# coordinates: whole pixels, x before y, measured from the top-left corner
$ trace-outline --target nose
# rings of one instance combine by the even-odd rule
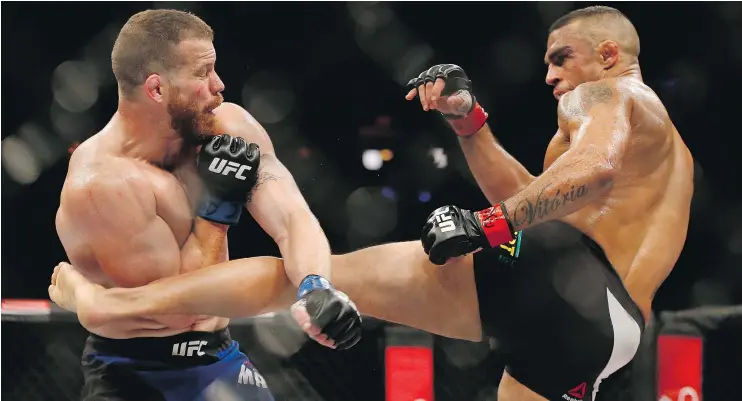
[[[218,74],[214,73],[214,79],[212,85],[213,85],[213,89],[215,93],[221,93],[225,88],[225,86]]]
[[[554,65],[549,65],[547,72],[545,81],[547,85],[554,86],[560,81],[558,67],[552,66]]]

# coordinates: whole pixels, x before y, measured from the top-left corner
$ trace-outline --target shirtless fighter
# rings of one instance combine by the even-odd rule
[[[471,93],[471,83],[461,68],[451,64],[434,66],[413,79],[408,101],[418,95],[424,110],[436,110],[445,116],[457,133],[471,169],[493,207],[476,213],[449,205],[435,211],[424,228],[421,241],[376,246],[332,258],[334,283],[353,298],[362,313],[453,338],[479,341],[485,336],[495,336],[509,360],[499,388],[499,401],[594,400],[601,381],[629,362],[636,352],[655,292],[671,271],[684,245],[689,218],[693,171],[692,158],[658,97],[643,83],[638,62],[639,40],[633,25],[619,11],[606,7],[590,7],[569,13],[554,23],[549,36],[545,61],[548,66],[546,80],[558,101],[558,131],[547,148],[543,173],[535,178],[497,143],[486,123],[487,115]],[[70,264],[60,264],[53,275],[49,294],[55,302],[78,313],[84,325],[123,324],[139,314],[192,313],[246,316],[276,309],[278,299],[294,292],[279,258],[253,258],[220,264],[188,274],[163,279],[140,288],[105,290],[86,281]],[[306,312],[292,307],[293,316],[306,321]]]
[[[313,316],[314,337],[330,347],[348,348],[360,340],[360,315],[345,295],[334,290],[325,277],[330,277],[330,252],[327,240],[287,170],[278,161],[267,133],[242,107],[221,102],[224,85],[215,71],[216,58],[211,27],[194,15],[174,10],[150,10],[133,15],[121,30],[113,48],[112,62],[119,89],[119,108],[105,128],[78,147],[71,158],[56,220],[57,232],[72,263],[91,281],[107,288],[140,286],[158,279],[189,272],[228,260],[227,229],[239,222],[244,205],[263,228],[275,239],[285,260],[285,273],[299,288],[299,306]],[[164,316],[140,314],[123,325],[86,326],[91,330],[82,359],[85,382],[83,400],[129,400],[133,401],[226,399],[273,400],[265,382],[229,335],[227,318],[187,314]],[[225,388],[234,394],[230,399],[219,395],[218,391]]]

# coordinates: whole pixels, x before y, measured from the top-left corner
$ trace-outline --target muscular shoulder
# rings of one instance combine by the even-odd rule
[[[74,216],[81,218],[88,216],[93,212],[98,213],[116,214],[122,210],[123,206],[141,206],[141,211],[151,207],[153,211],[155,207],[153,199],[151,181],[134,165],[133,161],[117,157],[111,157],[104,163],[97,163],[93,168],[84,169],[68,178],[63,189],[61,199],[61,207],[67,212]]]
[[[598,109],[625,108],[629,99],[626,95],[626,91],[616,79],[607,79],[594,82],[587,82],[577,86],[574,90],[564,95],[560,100],[558,106],[558,114],[560,120],[568,120],[578,118],[586,117]]]
[[[214,110],[218,123],[219,132],[243,138],[248,142],[252,142],[259,145],[262,153],[274,153],[273,145],[267,133],[260,123],[256,120],[242,107],[234,103],[224,102],[221,106]]]

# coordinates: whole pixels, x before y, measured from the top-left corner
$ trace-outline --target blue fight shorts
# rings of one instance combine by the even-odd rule
[[[85,380],[82,395],[83,401],[204,401],[225,400],[274,401],[263,377],[239,349],[239,344],[231,339],[227,328],[215,332],[189,332],[170,337],[117,340],[105,338],[92,334],[88,337],[82,359],[82,367]]]

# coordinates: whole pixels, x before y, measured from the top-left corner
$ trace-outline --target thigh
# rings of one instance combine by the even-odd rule
[[[234,399],[249,401],[274,401],[266,380],[245,354],[239,351],[235,341],[235,348],[225,359],[212,366],[202,368],[205,372],[198,375],[211,383],[199,391],[199,396],[194,401],[229,400]]]
[[[333,283],[354,301],[362,314],[420,329],[444,336],[477,341],[481,340],[481,328],[471,255],[459,258],[442,267],[431,264],[419,241],[412,241],[374,246],[343,255],[333,256]]]
[[[541,396],[516,380],[508,372],[504,372],[498,388],[498,401],[548,401],[547,399]]]
[[[129,401],[133,400],[150,401],[165,401],[164,397],[158,390],[151,386],[142,378],[133,371],[122,365],[112,364],[91,356],[84,356],[82,363],[82,370],[84,377],[84,383],[81,395],[81,400],[86,401]]]
[[[202,401],[237,399],[248,401],[273,401],[267,382],[247,357],[238,350],[239,345],[235,342],[228,349],[222,352],[221,360],[212,364],[180,369],[162,369],[162,364],[142,362],[110,362],[122,358],[110,357],[89,357],[84,359],[83,364],[85,383],[82,400],[89,401]]]

